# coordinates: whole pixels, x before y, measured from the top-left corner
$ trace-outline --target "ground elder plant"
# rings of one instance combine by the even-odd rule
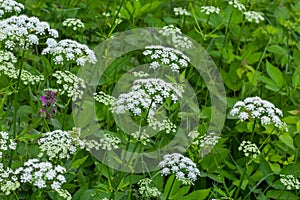
[[[197,200],[212,199],[248,200],[257,199],[267,200],[275,199],[298,200],[300,195],[300,163],[299,159],[300,137],[300,21],[300,3],[292,0],[274,1],[221,0],[211,1],[124,0],[108,1],[48,1],[0,0],[0,200],[63,199],[72,200],[89,199],[114,200],[163,199]],[[227,111],[224,126],[219,130],[222,113],[215,103],[214,98],[224,102],[223,107]],[[218,78],[214,65],[221,77],[227,94],[225,99],[216,86]],[[137,36],[130,37],[135,29],[148,29]],[[83,76],[86,69],[92,76]],[[199,74],[196,64],[202,67]],[[107,45],[99,51],[101,44]],[[197,48],[197,42],[203,49]]]

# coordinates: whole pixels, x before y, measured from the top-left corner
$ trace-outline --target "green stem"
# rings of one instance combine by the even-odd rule
[[[167,195],[166,200],[168,200],[173,188],[175,181],[176,177],[174,175],[172,183]]]

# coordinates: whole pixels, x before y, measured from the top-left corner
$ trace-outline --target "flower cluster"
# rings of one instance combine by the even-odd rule
[[[188,57],[181,52],[175,49],[167,47],[156,45],[152,45],[150,46],[146,46],[145,49],[146,49],[143,53],[144,55],[149,56],[152,62],[150,64],[150,68],[152,69],[156,69],[160,67],[161,65],[165,65],[170,66],[171,70],[174,72],[179,72],[180,67],[187,67],[190,61],[189,57]]]
[[[71,136],[70,132],[60,130],[56,130],[51,132],[43,133],[43,135],[38,141],[39,146],[41,153],[40,151],[39,157],[41,157],[45,155],[50,159],[48,160],[59,159],[66,159],[70,158],[70,156],[76,153],[79,148],[83,149],[84,147],[84,143],[79,139],[79,135],[76,137]]]
[[[167,83],[161,79],[157,78],[149,78],[147,79],[138,79],[133,82],[132,90],[128,93],[124,93],[119,96],[112,106],[112,111],[118,114],[123,113],[126,111],[131,111],[135,115],[141,115],[143,110],[149,110],[149,116],[153,116],[154,109],[156,109],[158,104],[162,104],[165,99],[170,98],[175,103],[178,99],[182,97],[183,88],[176,84]]]
[[[300,189],[300,183],[298,179],[294,176],[292,175],[284,175],[280,174],[280,182],[285,186],[287,190]]]
[[[51,162],[42,162],[37,159],[30,159],[24,163],[24,166],[18,168],[15,172],[16,174],[20,176],[20,179],[21,183],[29,183],[36,187],[41,188],[48,188],[46,187],[50,185],[51,190],[59,191],[61,190],[61,186],[66,182],[66,178],[62,174],[66,172],[66,169],[63,167],[59,165],[55,166],[53,166]]]
[[[150,137],[146,132],[144,129],[141,133],[141,131],[137,131],[131,134],[132,137],[138,141],[139,141],[144,145],[146,145],[148,141],[149,143],[150,141],[149,137],[150,139]]]
[[[159,188],[154,187],[150,187],[150,185],[152,181],[152,180],[148,178],[144,178],[144,179],[139,180],[138,185],[139,185],[139,189],[138,190],[141,195],[146,198],[157,197],[159,197],[160,193],[158,189]]]
[[[198,131],[193,131],[191,132],[187,135],[193,139],[192,145],[199,145],[200,148],[208,147],[212,147],[216,145],[217,144],[220,137],[215,134],[214,132],[210,133],[205,134],[207,135],[199,136],[200,135]]]
[[[184,184],[188,185],[193,184],[194,181],[196,181],[198,175],[199,177],[200,173],[194,162],[188,158],[183,156],[183,155],[176,153],[172,153],[174,154],[170,154],[164,155],[163,159],[164,160],[159,163],[158,167],[161,168],[161,174],[165,176],[173,174],[175,174],[177,180],[182,182]]]
[[[97,102],[102,103],[105,105],[111,105],[117,100],[112,96],[108,95],[101,91],[97,92],[99,93],[94,93],[94,98]]]
[[[0,159],[2,159],[2,151],[15,150],[17,145],[14,141],[15,140],[9,139],[8,133],[6,132],[0,132]]]
[[[101,149],[110,151],[114,149],[118,149],[120,147],[118,146],[121,142],[121,140],[115,136],[113,136],[109,134],[104,134],[99,140],[99,142],[98,142],[95,140],[87,139],[83,140],[85,147],[86,150],[89,151],[93,149],[97,150]]]
[[[155,130],[161,131],[165,130],[167,134],[171,133],[175,133],[177,128],[175,124],[174,124],[168,119],[166,119],[162,120],[162,122],[153,117],[149,117],[147,120],[148,123],[151,128]]]
[[[171,35],[172,43],[177,48],[183,48],[188,49],[192,47],[193,45],[189,38],[184,36],[179,28],[175,27],[173,26],[175,25],[167,25],[169,26],[165,26],[158,32],[164,36],[170,37]]]
[[[0,21],[0,42],[4,42],[6,49],[13,50],[17,46],[26,49],[31,45],[35,45],[39,43],[39,36],[43,36],[47,34],[55,38],[59,37],[58,36],[58,32],[55,30],[50,28],[49,24],[45,22],[41,22],[38,18],[34,17],[29,17],[25,15],[18,16],[13,16],[9,18]]]
[[[6,13],[14,12],[19,13],[24,9],[24,5],[13,0],[0,0],[0,18]]]
[[[1,162],[0,164],[0,191],[1,191],[6,194],[4,195],[9,195],[11,192],[19,188],[20,186],[20,182],[19,182],[17,177],[15,173],[12,169],[8,167],[4,168],[3,164]]]
[[[177,15],[183,15],[190,16],[191,15],[186,9],[179,7],[175,7],[177,8],[173,8],[174,14]]]
[[[141,78],[144,78],[149,76],[149,74],[142,71],[137,72],[135,71],[131,73],[133,74],[133,76]]]
[[[46,89],[45,92],[45,96],[41,96],[42,106],[42,112],[44,116],[49,118],[53,116],[56,112],[55,106],[55,102],[57,94],[57,90],[51,89]]]
[[[239,151],[243,151],[244,155],[247,157],[251,157],[251,155],[254,159],[261,153],[260,151],[256,145],[257,144],[252,143],[249,141],[242,141],[242,142],[238,148]]]
[[[237,115],[240,120],[243,121],[250,119],[258,119],[260,120],[262,125],[268,125],[273,123],[275,127],[282,128],[286,128],[286,123],[282,122],[280,119],[283,115],[281,110],[277,108],[270,102],[266,100],[263,100],[259,97],[249,97],[244,100],[245,101],[240,101],[236,102],[233,108],[230,112],[231,117],[232,116],[236,116]]]
[[[218,7],[210,6],[202,6],[200,10],[200,11],[205,13],[207,15],[213,14],[214,13],[219,14],[220,13],[220,9]]]
[[[259,22],[264,20],[264,18],[261,13],[253,11],[247,11],[245,12],[244,13],[244,14],[246,18],[249,22],[255,21],[256,23],[260,23]]]
[[[97,61],[95,54],[92,50],[88,48],[88,46],[69,39],[61,40],[58,42],[52,38],[48,38],[46,42],[47,46],[42,52],[42,55],[45,55],[49,54],[53,56],[53,60],[56,65],[60,64],[64,64],[65,61],[74,61],[79,66],[83,66],[87,63],[90,63],[95,64]]]
[[[57,71],[53,73],[53,77],[57,79],[56,83],[62,86],[57,90],[62,94],[66,93],[68,97],[72,97],[72,100],[75,101],[82,98],[83,92],[83,88],[84,90],[86,86],[84,80],[80,78],[68,71]]]
[[[241,10],[241,12],[246,10],[245,5],[244,7],[244,3],[243,5],[239,0],[229,0],[228,3],[228,4],[233,6],[233,7],[238,9],[240,12]]]
[[[71,28],[75,31],[78,29],[84,28],[84,24],[80,19],[74,18],[70,18],[66,19],[65,21],[63,21],[62,25],[68,27],[73,27]]]
[[[1,73],[12,79],[18,79],[20,71],[21,70],[17,70],[14,65],[17,61],[16,57],[11,53],[12,52],[0,50],[0,73]],[[20,79],[21,79],[23,84],[26,85],[30,84],[33,85],[38,83],[44,80],[44,77],[41,75],[34,75],[32,74],[28,71],[24,69],[23,68],[21,72]]]

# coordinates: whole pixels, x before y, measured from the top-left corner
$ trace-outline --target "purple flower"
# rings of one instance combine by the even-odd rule
[[[43,115],[44,116],[48,118],[52,117],[56,112],[55,106],[55,102],[57,94],[58,93],[50,90],[49,90],[45,92],[45,96],[41,96],[42,107],[43,107],[41,111]]]

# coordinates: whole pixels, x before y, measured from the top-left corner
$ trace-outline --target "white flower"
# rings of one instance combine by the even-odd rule
[[[62,184],[66,182],[66,181],[65,177],[61,174],[66,171],[66,169],[59,165],[57,166],[53,166],[52,163],[48,162],[42,162],[37,159],[30,159],[24,163],[23,167],[18,168],[16,171],[18,175],[20,175],[21,182],[26,183],[28,183],[39,188],[47,188],[49,183],[51,185],[51,189],[55,190],[59,190],[60,189]],[[61,169],[59,170],[56,169]]]
[[[81,140],[84,142],[85,148],[88,152],[89,151],[93,149],[97,150],[101,149],[105,150],[110,151],[114,149],[118,149],[121,142],[121,140],[117,137],[109,134],[105,134],[99,139],[98,143],[96,140],[88,139]]]
[[[19,13],[24,9],[24,5],[13,0],[1,0],[0,3],[0,18],[6,13],[15,12]]]
[[[161,66],[160,65],[160,64],[171,65],[171,70],[175,72],[179,72],[179,68],[182,67],[186,67],[188,66],[188,62],[190,62],[190,58],[185,55],[181,52],[179,50],[168,47],[161,46],[157,45],[153,45],[151,46],[146,46],[145,49],[146,49],[144,54],[150,55],[150,57],[152,61],[150,64],[150,68],[155,69],[156,69]],[[186,42],[183,46],[189,46]],[[175,64],[179,67],[174,68],[174,64]],[[179,43],[176,44],[179,45]],[[151,51],[151,53],[148,52]]]
[[[73,30],[76,31],[78,29],[84,28],[84,24],[80,19],[74,18],[69,18],[65,20],[65,22],[64,20],[62,24],[63,26],[72,27]]]
[[[54,41],[54,40],[50,38],[46,40],[46,44],[49,46],[43,50],[42,53],[44,55],[50,54],[51,55],[55,58],[58,56],[60,56],[68,61],[72,61],[76,63],[76,64],[80,66],[84,66],[86,63],[90,63],[95,64],[97,61],[96,57],[94,52],[85,45],[69,39],[61,40],[58,42]],[[55,64],[63,64],[63,62],[55,62],[55,60],[54,59]],[[71,58],[70,54],[72,54]]]
[[[266,100],[263,100],[259,97],[247,97],[244,101],[240,101],[236,102],[236,103],[230,112],[231,117],[232,116],[236,116],[237,115],[240,120],[243,121],[250,119],[258,119],[260,120],[262,125],[267,125],[274,124],[275,127],[282,128],[286,128],[286,124],[279,119],[283,115],[281,110],[277,108],[270,102]]]
[[[150,187],[150,185],[152,181],[152,180],[148,178],[143,178],[145,179],[142,179],[138,182],[139,188],[138,190],[141,195],[146,198],[157,197],[159,197],[160,193],[158,189],[159,188],[154,187]]]
[[[188,37],[184,36],[179,28],[178,28],[173,25],[167,25],[169,26],[165,26],[158,32],[164,36],[170,37],[172,42],[176,48],[183,48],[188,49],[192,47],[193,45],[191,41],[190,41]]]
[[[3,163],[0,163],[0,191],[2,191],[5,195],[9,195],[11,192],[19,188],[20,186],[20,181],[19,183],[17,176],[16,178],[17,173],[12,170],[11,168],[7,167],[4,168]]]
[[[249,141],[242,141],[242,142],[239,147],[238,149],[239,151],[243,151],[244,155],[247,157],[251,157],[251,155],[254,159],[261,153],[260,151],[256,145],[257,144],[252,143]]]
[[[1,154],[0,155],[0,159],[2,159],[2,153],[1,151],[5,151],[4,152],[11,150],[16,150],[16,145],[17,145],[15,141],[11,139],[10,140],[7,132],[0,132],[0,149]]]
[[[83,142],[79,139],[79,135],[75,136],[73,131],[73,135],[72,136],[70,132],[66,131],[59,130],[55,130],[55,131],[44,133],[42,137],[38,140],[39,147],[41,152],[40,152],[39,156],[41,156],[46,155],[49,159],[50,160],[57,159],[61,159],[70,158],[70,156],[76,153],[77,149],[81,148],[85,148]],[[50,180],[52,176],[54,172],[54,171],[51,171],[46,175]]]
[[[175,8],[173,8],[174,14],[177,15],[183,15],[190,16],[191,15],[186,9],[179,7]]]
[[[280,181],[285,187],[286,185],[286,189],[289,190],[296,190],[300,189],[300,183],[299,181],[295,176],[291,175],[284,175],[280,174]]]
[[[244,11],[245,18],[246,16],[247,21],[251,22],[254,21],[257,23],[259,23],[259,22],[264,20],[264,18],[262,14],[258,12],[252,11],[246,11],[245,13]]]
[[[214,13],[219,14],[220,10],[218,7],[210,6],[201,6],[201,7],[200,11],[205,13],[207,15],[213,14]]]
[[[239,0],[229,0],[228,3],[229,5],[233,5],[233,7],[238,9],[240,12],[241,10],[241,12],[246,10],[245,6],[241,3],[240,2]]]
[[[70,72],[66,70],[67,71],[57,71],[52,74],[53,77],[57,79],[56,83],[61,86],[58,90],[62,94],[67,94],[67,96],[72,98],[73,101],[75,101],[82,98],[83,93],[83,89],[87,88],[86,87],[84,80],[78,77]]]
[[[39,44],[38,43],[39,37],[42,36],[49,35],[53,37],[59,36],[55,34],[52,33],[56,32],[52,29],[51,29],[48,23],[39,21],[39,19],[35,17],[28,17],[25,15],[22,15],[18,16],[13,16],[0,21],[0,41],[4,42],[6,44],[6,48],[9,48],[11,51],[17,45],[22,48],[28,49],[27,48],[31,45]]]
[[[176,177],[176,179],[187,185],[192,184],[198,178],[196,177],[200,175],[200,173],[194,162],[188,158],[183,156],[183,155],[176,153],[172,153],[174,154],[168,154],[164,156],[162,161],[159,163],[158,167],[162,169],[161,172],[162,176],[170,175],[170,173],[175,173]]]

